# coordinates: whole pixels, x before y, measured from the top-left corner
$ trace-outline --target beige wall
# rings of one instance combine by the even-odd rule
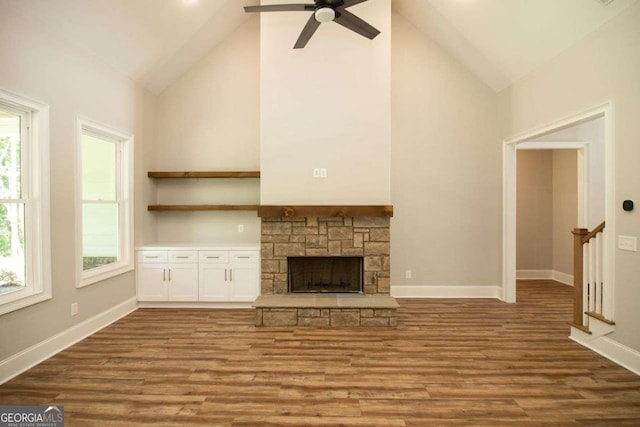
[[[0,85],[5,89],[50,105],[51,231],[53,299],[0,316],[0,361],[109,309],[135,296],[135,280],[133,271],[81,289],[76,288],[75,268],[79,261],[75,257],[75,188],[76,116],[81,115],[133,134],[135,138],[135,197],[136,242],[152,238],[154,232],[153,219],[145,213],[145,209],[151,190],[142,178],[150,161],[154,115],[153,99],[131,81],[114,73],[45,32],[41,26],[14,12],[6,7],[0,14],[0,55],[3,65],[0,69]],[[71,318],[70,305],[74,302],[79,302],[79,314]]]
[[[578,207],[577,186],[578,182],[577,167],[577,150],[552,150],[553,205],[552,210],[553,225],[552,229],[553,253],[552,270],[573,276],[573,236],[570,231],[578,226]]]
[[[549,150],[518,150],[517,155],[517,215],[516,219],[517,229],[517,249],[516,266],[517,270],[553,270],[554,219],[553,214],[554,189],[553,172],[553,152]]]
[[[577,172],[577,150],[518,150],[517,155],[517,255],[516,266],[517,270],[535,270],[552,271],[573,275],[573,240],[571,230],[577,227],[578,211],[577,188],[578,179]]]
[[[392,20],[392,165],[391,169],[392,199],[396,213],[392,221],[392,288],[399,285],[421,287],[443,285],[474,286],[499,286],[501,281],[501,136],[505,133],[506,118],[498,103],[496,94],[403,18],[395,13]],[[405,270],[412,270],[412,279],[405,279]]]
[[[237,29],[188,72],[173,83],[158,98],[157,147],[155,169],[160,170],[260,170],[259,151],[259,57],[260,53],[259,18],[255,16]],[[166,242],[177,241],[259,242],[259,221],[255,212],[163,212],[154,214],[157,219],[157,240]],[[203,179],[199,180],[157,180],[152,184],[156,190],[156,202],[167,204],[256,204],[260,201],[259,180],[222,180]],[[237,232],[238,223],[244,226],[244,233]]]
[[[625,199],[640,200],[640,170],[637,165],[640,154],[640,81],[638,77],[640,71],[640,3],[632,7],[624,14],[612,20],[587,38],[543,66],[529,76],[501,94],[506,112],[510,110],[511,118],[510,129],[505,136],[514,135],[577,113],[609,101],[614,103],[615,164],[614,178],[615,192],[614,224],[607,224],[607,232],[611,238],[621,235],[640,236],[639,210],[624,212],[620,206]],[[615,279],[614,316],[617,328],[611,338],[640,351],[640,336],[637,332],[637,326],[640,322],[640,313],[637,309],[637,303],[640,299],[640,252],[615,251]]]
[[[324,23],[310,41],[307,49],[292,49],[307,19],[299,14],[266,13],[261,15],[261,137],[261,204],[388,204],[390,200],[390,26],[390,0],[377,0],[357,5],[357,13],[381,31],[380,35],[370,41],[334,23]],[[314,179],[312,173],[313,168],[328,168],[328,179]]]

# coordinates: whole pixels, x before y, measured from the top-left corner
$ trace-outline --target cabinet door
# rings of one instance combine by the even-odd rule
[[[169,264],[167,277],[169,301],[198,301],[198,269],[197,264]]]
[[[260,295],[260,288],[259,267],[256,265],[252,265],[234,264],[230,270],[230,295],[229,300],[236,302],[254,301]]]
[[[220,265],[212,264],[200,264],[199,269],[199,277],[198,281],[199,285],[199,301],[228,301],[229,293],[228,270],[228,265],[224,264]]]
[[[167,282],[166,278],[167,270],[166,264],[160,264],[142,263],[137,266],[138,301],[166,301],[168,297]]]

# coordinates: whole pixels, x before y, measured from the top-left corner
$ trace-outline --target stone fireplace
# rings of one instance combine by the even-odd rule
[[[261,295],[285,294],[289,292],[288,279],[289,257],[363,257],[363,293],[369,295],[390,295],[390,219],[375,217],[347,218],[326,218],[306,217],[304,218],[263,218],[261,238],[262,274]]]
[[[256,326],[397,326],[396,310],[398,305],[390,295],[390,215],[387,211],[382,216],[341,216],[345,213],[340,209],[337,216],[287,216],[288,212],[283,215],[262,216],[261,247],[262,266],[261,295],[255,302]],[[290,285],[297,280],[301,283],[299,289]]]

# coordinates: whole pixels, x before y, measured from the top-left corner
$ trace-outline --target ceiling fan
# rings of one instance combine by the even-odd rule
[[[371,40],[375,38],[381,32],[372,26],[346,9],[350,7],[364,2],[369,0],[314,0],[314,4],[284,4],[253,6],[247,6],[244,8],[246,13],[259,12],[308,11],[313,12],[302,31],[293,49],[299,49],[304,48],[321,23],[333,21]]]

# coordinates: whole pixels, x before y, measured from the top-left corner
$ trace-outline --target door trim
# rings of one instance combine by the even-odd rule
[[[605,219],[608,230],[615,230],[615,202],[614,194],[615,187],[614,174],[615,157],[613,123],[614,108],[613,101],[605,103],[570,116],[509,138],[503,141],[503,261],[502,300],[511,303],[516,302],[516,174],[517,170],[516,159],[518,149],[549,149],[548,142],[535,142],[531,140],[549,133],[580,124],[604,116],[605,128]],[[607,312],[613,317],[613,294],[615,285],[614,266],[615,251],[614,240],[614,232],[610,231],[604,237],[604,276],[609,284],[606,298]],[[585,165],[581,171],[579,163],[579,171],[583,178],[582,187],[579,187],[579,199],[581,197],[582,212],[581,217],[584,225],[585,220],[587,198],[585,197],[588,184],[588,169]],[[576,148],[576,142],[565,143],[568,148]],[[585,144],[583,152],[588,155],[587,143],[581,142]],[[559,142],[554,148],[563,148]],[[582,164],[588,164],[582,155]]]

